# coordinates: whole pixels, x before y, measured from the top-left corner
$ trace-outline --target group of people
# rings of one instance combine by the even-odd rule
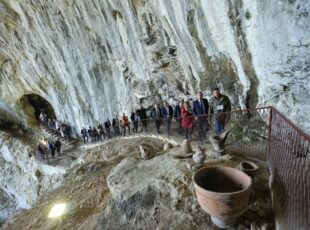
[[[219,88],[213,88],[213,96],[209,102],[207,99],[203,98],[203,94],[200,90],[197,94],[197,99],[191,104],[188,98],[182,106],[182,102],[179,102],[179,105],[181,112],[180,126],[182,126],[184,130],[185,138],[190,140],[194,125],[193,127],[194,122],[196,122],[198,129],[198,134],[200,143],[206,143],[206,135],[212,123],[212,117],[214,113],[215,119],[215,131],[217,135],[224,129],[228,122],[230,118],[231,104],[230,99],[226,95],[222,95]]]
[[[48,161],[49,157],[49,153],[52,157],[53,158],[55,158],[55,154],[57,153],[59,157],[61,154],[61,146],[62,146],[61,142],[59,138],[58,137],[56,141],[48,140],[45,139],[38,143],[36,148],[37,152],[40,156],[42,160],[45,160],[45,157]]]
[[[226,96],[221,93],[219,88],[213,88],[213,96],[209,102],[207,99],[203,98],[203,94],[200,90],[197,94],[197,97],[192,104],[189,98],[184,101],[180,100],[174,109],[169,105],[166,102],[162,108],[159,104],[155,104],[154,108],[152,112],[152,117],[155,121],[155,125],[158,133],[160,132],[160,127],[163,121],[166,121],[167,134],[170,135],[170,132],[172,120],[174,118],[178,124],[178,128],[179,132],[184,134],[186,139],[191,139],[195,123],[198,129],[198,134],[200,143],[206,143],[206,135],[210,127],[211,122],[213,113],[215,116],[215,128],[216,134],[220,133],[224,129],[230,118],[231,104],[230,99]]]
[[[206,134],[210,127],[212,115],[214,114],[215,118],[215,130],[218,135],[225,127],[230,118],[229,113],[231,110],[231,103],[229,98],[221,93],[219,88],[213,88],[213,96],[209,102],[207,99],[203,98],[203,94],[200,90],[197,94],[197,98],[192,104],[189,98],[184,101],[180,100],[176,106],[174,107],[165,102],[161,107],[160,104],[156,103],[150,113],[150,117],[147,116],[147,110],[142,107],[132,112],[129,119],[124,112],[120,119],[116,114],[112,120],[112,124],[108,119],[103,125],[99,123],[96,127],[82,128],[81,133],[84,143],[101,141],[105,139],[122,135],[125,136],[127,131],[130,135],[130,132],[137,133],[140,125],[141,127],[140,132],[147,131],[149,119],[150,120],[154,121],[157,133],[160,134],[162,124],[164,123],[166,127],[166,132],[168,136],[171,135],[171,129],[172,121],[174,118],[178,125],[178,134],[184,134],[186,139],[191,139],[195,123],[198,129],[199,141],[204,144],[206,140]]]
[[[64,139],[70,140],[71,138],[71,130],[70,126],[62,123],[59,120],[48,117],[44,110],[42,109],[39,115],[39,118],[42,124],[43,125],[48,128],[48,129]],[[57,137],[56,141],[50,140],[45,139],[39,142],[36,147],[36,152],[38,153],[42,160],[49,159],[48,155],[51,155],[54,159],[56,154],[61,155],[61,148],[62,144],[59,137],[58,139]]]
[[[44,125],[50,130],[58,134],[63,138],[68,140],[71,139],[71,127],[68,125],[62,123],[58,120],[54,118],[49,118],[45,112],[43,111],[45,110],[41,110],[41,112],[39,116],[39,118],[43,125]]]
[[[83,126],[80,132],[84,143],[91,142],[103,141],[103,140],[122,135],[126,136],[126,129],[130,135],[131,130],[134,133],[138,133],[138,126],[141,121],[141,132],[147,131],[147,117],[145,108],[141,107],[141,108],[136,110],[132,112],[130,116],[130,121],[124,112],[120,119],[116,113],[111,123],[109,119],[102,124],[98,123],[96,127],[89,126],[87,129]],[[131,126],[132,123],[132,128]]]

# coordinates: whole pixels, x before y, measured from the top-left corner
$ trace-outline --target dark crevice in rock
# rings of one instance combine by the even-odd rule
[[[119,19],[123,19],[123,16],[120,11],[116,10],[113,10],[112,13],[112,15],[115,20]]]

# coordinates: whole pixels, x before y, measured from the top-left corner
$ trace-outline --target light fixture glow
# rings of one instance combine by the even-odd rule
[[[66,204],[64,203],[60,203],[62,204],[55,204],[51,210],[50,211],[48,216],[49,218],[53,218],[58,217],[64,214],[66,210]]]

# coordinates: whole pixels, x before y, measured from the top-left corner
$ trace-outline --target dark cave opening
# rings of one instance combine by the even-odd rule
[[[45,99],[39,95],[35,94],[28,94],[21,97],[20,101],[24,108],[29,106],[33,107],[34,111],[34,115],[35,119],[39,121],[39,117],[42,110],[43,111],[46,113],[47,117],[52,119],[56,118],[55,112],[54,109],[50,103]]]

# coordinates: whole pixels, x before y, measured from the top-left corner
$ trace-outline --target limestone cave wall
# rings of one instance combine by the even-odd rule
[[[149,106],[155,101],[167,100],[172,103],[181,98],[194,96],[196,91],[201,88],[209,98],[211,89],[215,86],[222,88],[223,92],[231,97],[235,108],[243,108],[264,105],[273,105],[283,112],[296,122],[306,131],[310,132],[310,102],[309,98],[310,78],[310,23],[310,0],[224,0],[218,1],[202,0],[73,0],[0,0],[0,111],[25,122],[25,113],[20,102],[23,95],[37,94],[49,101],[52,105],[58,118],[78,129],[83,125],[101,122],[115,113],[128,112],[140,105]]]

